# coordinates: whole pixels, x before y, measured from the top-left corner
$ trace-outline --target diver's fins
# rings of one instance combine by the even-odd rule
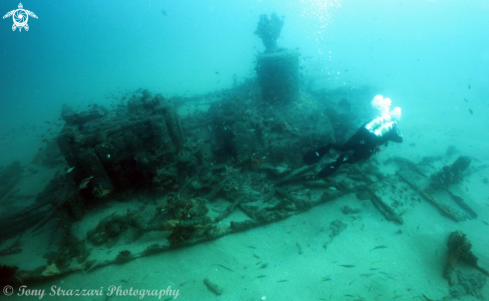
[[[332,145],[327,145],[320,148],[308,152],[303,156],[303,160],[307,165],[311,165],[316,163],[320,161],[323,156],[330,150],[331,146]]]
[[[348,160],[348,156],[344,154],[341,155],[341,156],[336,159],[337,160],[333,162],[328,165],[319,172],[318,175],[321,178],[325,178],[331,175],[338,170],[339,167]]]

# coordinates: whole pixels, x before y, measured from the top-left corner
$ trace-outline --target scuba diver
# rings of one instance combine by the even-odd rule
[[[318,175],[322,178],[330,176],[344,163],[355,163],[367,159],[380,150],[380,146],[387,145],[388,141],[392,141],[398,143],[402,143],[403,139],[397,127],[397,124],[401,116],[401,108],[397,107],[390,112],[391,100],[380,95],[376,95],[371,104],[381,112],[381,116],[376,118],[360,127],[354,135],[344,144],[331,143],[317,149],[310,151],[304,155],[303,159],[306,164],[309,165],[319,162],[324,155],[328,153],[331,148],[342,152],[340,156],[334,161],[321,170]]]

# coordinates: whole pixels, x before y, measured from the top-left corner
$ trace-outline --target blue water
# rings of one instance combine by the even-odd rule
[[[17,160],[27,165],[44,144],[41,140],[54,138],[62,123],[59,119],[62,104],[68,104],[77,110],[86,109],[91,102],[106,105],[114,104],[124,92],[143,88],[166,96],[191,96],[231,88],[235,76],[239,82],[255,77],[255,55],[265,49],[255,32],[260,14],[277,13],[285,21],[278,46],[300,50],[303,79],[314,89],[356,88],[370,85],[376,93],[392,99],[392,105],[402,107],[403,115],[400,125],[406,143],[394,149],[396,153],[417,162],[424,156],[443,154],[449,145],[455,145],[460,154],[471,156],[481,164],[489,163],[489,120],[489,0],[368,0],[294,0],[227,0],[75,1],[27,0],[22,2],[24,9],[34,12],[39,18],[28,17],[29,30],[12,30],[12,17],[0,19],[0,167]],[[18,8],[20,0],[1,0],[0,16]],[[479,202],[487,203],[487,194],[473,196]]]
[[[489,106],[489,3],[483,0],[463,1],[410,0],[406,1],[324,1],[319,0],[287,1],[187,1],[54,1],[23,1],[24,8],[35,13],[39,18],[29,18],[29,31],[12,31],[12,17],[0,21],[0,138],[0,164],[16,159],[28,161],[41,144],[39,136],[46,127],[40,128],[42,121],[58,119],[62,103],[85,107],[89,102],[110,103],[119,92],[143,87],[167,95],[193,95],[231,87],[235,73],[239,81],[254,77],[254,58],[256,53],[265,50],[260,40],[254,33],[260,14],[274,12],[285,17],[285,24],[278,42],[281,47],[298,48],[303,56],[304,78],[314,80],[316,88],[344,86],[353,87],[368,85],[378,87],[378,92],[393,99],[393,105],[402,106],[407,120],[434,117],[433,112],[445,112],[450,118],[462,115],[479,130],[489,130],[481,116],[487,116]],[[1,16],[18,7],[18,0],[0,1]],[[473,117],[467,113],[467,105],[474,111]]]

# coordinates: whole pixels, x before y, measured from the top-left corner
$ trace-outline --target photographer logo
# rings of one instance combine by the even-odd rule
[[[18,27],[19,31],[19,33],[23,27],[27,32],[29,29],[29,27],[27,23],[28,22],[28,18],[29,16],[33,17],[37,19],[38,17],[32,12],[28,10],[23,9],[23,4],[19,2],[18,9],[10,11],[5,16],[4,14],[3,19],[12,16],[13,20],[12,30],[15,31]]]

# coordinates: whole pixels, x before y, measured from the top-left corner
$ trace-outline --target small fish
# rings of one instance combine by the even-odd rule
[[[485,221],[481,221],[483,224],[484,222],[484,224],[489,226],[489,223]]]
[[[247,246],[246,248],[256,249],[256,247],[252,246]]]
[[[320,281],[322,282],[329,281],[333,280],[329,277],[323,277],[323,279],[322,277]]]
[[[465,98],[462,99],[466,102],[467,102],[469,101]]]
[[[380,245],[378,246],[377,246],[370,250],[371,253],[373,250],[381,249],[384,249],[388,247],[384,245]]]
[[[469,89],[471,89],[471,85],[469,83],[468,88]]]
[[[343,265],[339,265],[339,266],[347,268],[352,268],[357,266],[355,265],[349,264],[345,264]]]
[[[281,282],[279,283],[283,282],[287,282],[289,280],[284,279],[282,280],[276,281],[277,283]]]
[[[75,167],[73,167],[69,168],[66,172],[67,173],[69,173],[73,171]]]
[[[225,269],[231,271],[235,271],[221,264],[211,264],[214,266],[219,266]]]
[[[87,186],[91,179],[93,179],[93,176],[91,176],[81,181],[79,185],[79,190],[81,190],[87,188]]]
[[[425,301],[435,301],[425,296],[425,294],[423,294],[423,296],[425,299]]]
[[[167,15],[166,11],[162,9],[161,11],[164,16],[168,16]]]
[[[373,273],[368,273],[364,274],[360,274],[360,276],[365,277],[369,277],[375,274]]]
[[[472,114],[473,114],[473,110],[470,108],[468,108],[469,113]]]
[[[150,275],[148,274],[146,275],[142,278],[141,282],[143,282],[143,280],[144,280]]]
[[[263,278],[267,276],[265,275],[260,275],[256,277],[254,278],[256,279]]]
[[[216,71],[215,74],[219,75],[220,73]]]

